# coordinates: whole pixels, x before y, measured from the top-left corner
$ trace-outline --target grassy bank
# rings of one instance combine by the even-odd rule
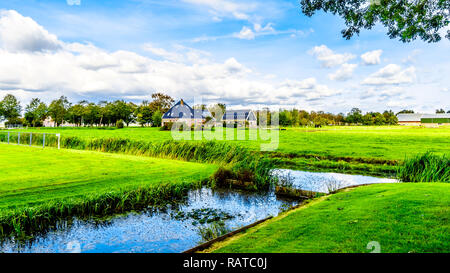
[[[207,180],[217,169],[217,165],[211,164],[203,164],[164,159],[88,151],[45,149],[41,149],[0,144],[0,163],[2,167],[0,174],[0,234],[15,234],[28,233],[33,230],[42,230],[52,225],[59,219],[75,215],[81,216],[114,213],[170,201],[183,196],[190,187],[199,186],[199,182]]]
[[[446,183],[403,183],[401,184],[381,184],[361,187],[345,191],[316,200],[305,206],[286,213],[247,231],[215,245],[208,251],[229,253],[268,252],[353,252],[364,253],[371,252],[367,248],[368,243],[374,241],[379,242],[382,253],[395,252],[450,252],[450,208],[450,185]]]

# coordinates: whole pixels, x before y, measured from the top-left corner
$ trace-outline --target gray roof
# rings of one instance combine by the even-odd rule
[[[227,120],[243,120],[256,121],[256,117],[252,110],[227,110],[223,116],[222,120],[226,121]]]
[[[183,118],[185,119],[200,118],[204,119],[207,117],[212,117],[211,113],[207,110],[194,109],[192,108],[182,100],[181,100],[177,103],[163,115],[163,119]]]
[[[450,114],[425,114],[415,113],[413,114],[398,114],[397,117],[399,122],[403,122],[414,121],[420,122],[422,118],[450,118]]]

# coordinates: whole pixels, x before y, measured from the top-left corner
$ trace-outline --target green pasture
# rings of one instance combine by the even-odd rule
[[[400,183],[398,184],[381,184],[361,187],[320,198],[307,205],[283,214],[227,240],[214,245],[208,252],[235,253],[264,253],[277,252],[281,253],[326,252],[336,252],[367,253],[374,250],[368,243],[373,242],[378,242],[382,253],[395,253],[450,252],[450,183]]]
[[[0,210],[10,209],[25,206],[30,206],[61,199],[70,198],[78,198],[82,199],[86,196],[92,194],[99,194],[124,190],[141,186],[145,187],[165,183],[197,182],[206,179],[212,175],[218,166],[211,164],[203,164],[174,160],[118,154],[87,151],[48,148],[44,149],[40,148],[0,144]]]
[[[371,159],[396,160],[403,160],[405,157],[429,151],[439,154],[450,153],[450,127],[431,128],[398,126],[336,126],[337,127],[311,128],[287,128],[279,133],[279,143],[277,151],[283,154],[308,155],[316,155],[326,157],[345,157]],[[75,128],[44,128],[30,129],[29,131],[38,132],[61,133],[62,137],[74,136],[82,138],[125,138],[135,140],[141,140],[153,142],[171,140],[172,136],[170,131],[161,131],[157,128],[146,128],[133,127],[121,129]],[[262,143],[268,143],[260,138],[256,140],[248,140],[248,130],[247,133],[247,140],[223,140],[241,144],[254,150],[260,150]]]

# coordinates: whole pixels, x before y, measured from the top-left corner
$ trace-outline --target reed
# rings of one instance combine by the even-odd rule
[[[397,176],[400,181],[405,182],[450,182],[450,158],[446,155],[437,155],[430,152],[427,152],[423,154],[419,154],[409,158],[406,158],[403,165],[400,165],[397,170]]]

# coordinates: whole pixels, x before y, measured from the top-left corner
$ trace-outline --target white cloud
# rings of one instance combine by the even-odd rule
[[[188,99],[202,95],[205,100],[218,100],[235,105],[255,105],[263,103],[269,105],[285,103],[292,105],[302,102],[338,95],[339,91],[331,89],[325,85],[318,84],[315,78],[300,80],[286,80],[281,84],[273,83],[264,75],[254,72],[235,58],[230,58],[222,62],[213,61],[207,52],[178,45],[173,46],[173,51],[147,44],[142,46],[149,52],[159,58],[146,57],[133,52],[121,50],[110,52],[88,43],[66,43],[58,40],[33,21],[24,27],[23,33],[29,33],[32,38],[46,32],[54,43],[59,45],[59,50],[45,50],[38,52],[13,48],[10,43],[0,45],[0,96],[9,91],[19,95],[22,100],[39,97],[49,100],[64,94],[75,100],[81,97],[91,99],[113,99],[118,98],[138,100],[146,99],[157,90],[175,97]],[[29,21],[19,14],[15,14],[17,22]],[[286,100],[276,97],[281,94],[292,97]],[[9,30],[0,27],[0,37]],[[9,16],[9,13],[2,13],[0,21]]]
[[[39,25],[29,17],[25,17],[13,10],[0,10],[0,47],[12,52],[23,51],[35,52],[52,51],[59,49],[61,45],[56,36],[49,33],[43,27]]]
[[[228,0],[181,0],[184,2],[197,5],[203,6],[208,8],[210,12],[213,17],[213,20],[217,21],[224,17],[229,17],[240,20],[248,20],[250,17],[249,12],[256,10],[258,6],[256,3],[240,2],[236,2]]]
[[[245,25],[240,32],[235,35],[235,37],[242,39],[253,40],[255,37],[255,33],[252,31],[253,30],[247,27]]]
[[[383,50],[376,50],[368,52],[367,52],[361,55],[361,59],[363,60],[363,64],[366,65],[375,65],[380,64],[381,60],[380,59],[381,55],[383,52]]]
[[[393,85],[413,83],[416,78],[416,69],[412,66],[405,69],[398,65],[394,64],[389,64],[378,71],[374,73],[365,79],[361,84],[370,85]]]
[[[338,54],[335,53],[325,45],[320,45],[322,46],[315,46],[311,51],[310,49],[309,53],[314,56],[321,62],[323,67],[331,68],[345,63],[350,60],[354,59],[356,56],[350,53]]]
[[[350,79],[353,75],[354,70],[359,66],[356,64],[348,64],[346,63],[342,65],[339,70],[338,70],[334,73],[328,75],[329,79],[334,80],[340,81],[344,81]]]

